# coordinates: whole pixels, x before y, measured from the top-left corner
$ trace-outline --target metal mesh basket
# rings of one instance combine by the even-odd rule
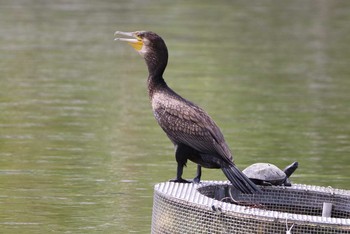
[[[293,185],[292,187],[274,186],[261,187],[264,193],[255,195],[241,194],[227,182],[217,181],[206,181],[199,184],[185,184],[168,182],[157,184],[155,188],[152,221],[152,233],[224,233],[304,233],[350,233],[350,191],[323,187],[304,185]],[[331,204],[330,217],[322,217],[323,206]]]

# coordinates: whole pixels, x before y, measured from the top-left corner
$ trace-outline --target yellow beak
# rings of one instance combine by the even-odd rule
[[[113,40],[120,41],[125,41],[133,47],[136,51],[140,51],[142,49],[143,45],[143,43],[142,38],[138,37],[135,33],[136,32],[126,32],[116,31],[114,34],[114,36],[123,35],[121,36],[133,37],[131,38],[127,38],[117,37]]]

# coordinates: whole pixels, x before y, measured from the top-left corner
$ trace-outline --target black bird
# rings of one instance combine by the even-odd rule
[[[230,181],[232,185],[243,193],[257,193],[262,191],[252,182],[237,168],[232,159],[232,155],[219,128],[206,112],[198,106],[191,102],[183,98],[166,85],[163,76],[164,71],[167,65],[168,57],[168,52],[166,44],[161,37],[154,33],[149,31],[124,32],[116,31],[115,36],[120,35],[125,37],[118,37],[114,40],[126,41],[138,51],[144,58],[148,68],[149,73],[148,80],[148,91],[154,115],[160,126],[165,132],[175,147],[175,155],[177,163],[177,174],[175,179],[170,181],[183,183],[190,182],[182,178],[183,168],[189,160],[197,164],[197,174],[193,181],[199,184],[201,176],[201,167],[210,168],[221,168],[223,172]]]

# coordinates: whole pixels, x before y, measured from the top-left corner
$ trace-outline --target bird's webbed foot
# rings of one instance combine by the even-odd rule
[[[192,180],[193,183],[198,184],[200,183],[200,178],[196,177]]]
[[[169,182],[182,183],[192,183],[192,181],[186,180],[180,177],[180,178],[173,179],[169,180]]]
[[[193,183],[199,184],[201,179],[201,166],[199,165],[197,165],[197,172],[196,176],[193,180]]]

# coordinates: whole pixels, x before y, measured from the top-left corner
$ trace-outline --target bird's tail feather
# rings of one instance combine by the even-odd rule
[[[242,193],[249,194],[261,193],[262,191],[245,175],[234,165],[232,164],[230,165],[226,165],[221,168],[223,172],[235,188],[241,191]]]

